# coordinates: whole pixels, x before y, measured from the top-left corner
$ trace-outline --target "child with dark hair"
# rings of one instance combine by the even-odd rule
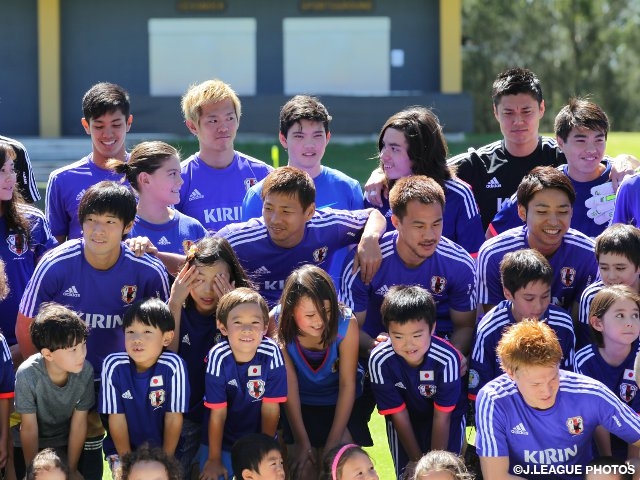
[[[277,440],[263,433],[253,433],[244,436],[237,440],[234,444],[231,451],[231,461],[236,480],[285,480],[285,473],[282,455]]]
[[[87,432],[87,420],[89,411],[94,404],[93,368],[86,359],[87,351],[86,343],[89,332],[88,327],[74,311],[55,303],[44,303],[30,328],[31,339],[38,352],[23,362],[16,372],[15,399],[15,411],[21,415],[21,424],[13,429],[14,448],[14,461],[17,478],[23,478],[26,466],[31,463],[39,450],[49,447],[57,450],[67,461],[72,478],[79,472],[84,476],[84,468],[90,461],[101,461],[100,454],[82,452]]]
[[[66,480],[70,478],[69,468],[67,466],[53,448],[46,448],[37,454],[27,468],[26,473],[25,480]]]
[[[189,398],[189,386],[184,360],[175,353],[164,351],[173,338],[175,326],[173,317],[167,305],[157,297],[136,302],[125,314],[122,327],[125,335],[125,352],[109,354],[104,361],[99,408],[99,412],[108,416],[108,433],[104,443],[104,450],[113,471],[122,456],[146,442],[154,446],[161,446],[167,454],[174,455],[182,426],[182,415],[187,409]]]
[[[179,463],[173,456],[168,454],[161,447],[152,447],[145,443],[132,452],[128,453],[122,457],[121,466],[115,473],[115,480],[181,480],[190,478],[181,476]]]

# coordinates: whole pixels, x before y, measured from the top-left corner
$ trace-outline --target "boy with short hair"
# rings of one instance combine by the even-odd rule
[[[106,168],[107,160],[114,158],[124,161],[128,158],[125,145],[126,135],[131,126],[133,117],[130,113],[130,100],[127,91],[121,86],[106,82],[101,82],[92,86],[83,96],[82,105],[83,116],[81,123],[86,133],[92,138],[92,152],[80,160],[55,170],[49,176],[45,195],[46,205],[45,213],[53,234],[60,243],[68,239],[74,239],[82,237],[82,227],[78,215],[78,206],[84,192],[91,186],[101,181],[107,180],[120,181],[121,176]]]
[[[168,455],[174,455],[182,426],[182,415],[187,409],[190,390],[184,360],[176,354],[165,350],[173,338],[175,327],[174,319],[167,305],[159,298],[150,298],[136,302],[125,314],[122,326],[125,337],[125,352],[112,353],[105,358],[102,373],[101,390],[99,400],[99,413],[108,415],[108,432],[104,444],[104,452],[113,470],[123,456],[146,442],[153,446],[161,446]]]
[[[235,441],[247,434],[262,432],[274,438],[280,416],[280,404],[287,400],[287,376],[282,354],[277,344],[265,336],[269,320],[269,312],[265,300],[251,288],[239,287],[224,295],[219,301],[216,314],[219,329],[226,338],[211,349],[207,358],[207,371],[205,377],[205,393],[204,404],[209,410],[207,445],[201,445],[200,452],[201,478],[218,479],[221,475],[230,478],[234,472],[239,475],[243,472],[233,470],[230,452]]]
[[[534,249],[523,249],[506,254],[500,264],[500,273],[505,299],[484,315],[477,325],[470,365],[468,397],[475,401],[477,393],[486,383],[502,374],[495,350],[505,328],[526,319],[543,319],[556,333],[562,347],[563,357],[561,367],[568,370],[573,370],[575,339],[572,318],[567,312],[556,306],[551,304],[551,286],[553,279],[553,270],[547,259]]]
[[[30,327],[31,340],[38,351],[21,364],[16,373],[15,409],[21,416],[21,426],[13,428],[15,449],[14,460],[17,478],[23,478],[26,468],[41,449],[49,447],[65,452],[66,462],[73,477],[79,473],[84,474],[80,460],[87,431],[88,412],[94,404],[93,368],[86,358],[87,353],[86,342],[89,332],[88,327],[74,311],[55,303],[44,303]],[[100,455],[96,454],[93,459],[85,458],[84,461],[101,461]]]
[[[379,413],[385,416],[389,445],[394,462],[397,479],[402,477],[404,470],[411,472],[424,453],[434,449],[447,450],[459,454],[463,443],[464,415],[456,415],[466,407],[466,398],[462,394],[459,353],[447,342],[431,334],[435,331],[436,307],[432,296],[423,287],[398,285],[392,287],[385,296],[381,309],[383,322],[389,334],[389,338],[374,348],[369,359],[369,369],[373,391],[378,407]]]
[[[593,252],[594,246],[593,240],[577,230],[570,229],[570,225],[575,195],[575,191],[568,177],[553,167],[536,167],[523,178],[518,187],[517,195],[519,216],[527,224],[509,230],[485,242],[479,250],[477,272],[478,300],[486,312],[505,298],[500,278],[499,264],[506,253],[524,248],[532,248],[537,250],[549,260],[554,272],[554,278],[551,288],[551,301],[577,317],[577,305],[581,292],[596,278],[597,266]]]
[[[241,115],[241,107],[240,100],[231,86],[218,79],[214,79],[190,86],[182,99],[182,109],[186,125],[190,132],[198,138],[199,151],[181,163],[181,174],[184,182],[180,190],[180,201],[175,209],[200,221],[213,234],[229,223],[242,221],[241,208],[245,194],[250,187],[264,178],[273,168],[265,163],[233,149]]]
[[[571,223],[571,227],[593,238],[605,229],[612,217],[615,196],[610,177],[613,159],[605,155],[606,142],[609,129],[609,119],[600,106],[586,99],[572,98],[569,103],[562,108],[555,119],[555,131],[557,144],[564,154],[567,163],[558,167],[571,181],[576,192],[576,199]],[[522,225],[522,221],[518,216],[516,199],[514,195],[505,201],[487,229],[487,239],[492,237],[509,229]]]
[[[253,433],[242,437],[234,443],[231,452],[231,460],[234,472],[236,472],[235,478],[239,480],[284,480],[285,476],[283,460],[279,444],[274,438],[262,433]]]

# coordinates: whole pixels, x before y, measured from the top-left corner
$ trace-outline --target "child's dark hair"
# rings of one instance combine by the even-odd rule
[[[230,275],[229,282],[234,284],[236,288],[240,287],[255,288],[246,272],[240,263],[233,249],[227,240],[222,237],[210,237],[208,236],[189,246],[186,250],[186,261],[189,265],[204,266],[210,266],[219,261],[224,262],[228,266]],[[188,309],[194,308],[194,301],[189,293],[184,305]]]
[[[2,209],[2,213],[6,223],[7,234],[12,230],[16,233],[21,234],[24,238],[24,247],[26,248],[31,235],[31,227],[29,221],[19,206],[26,203],[23,198],[17,186],[13,188],[12,199],[0,201],[0,205]],[[8,160],[15,161],[17,156],[12,146],[8,143],[4,141],[0,141],[0,168],[2,168]]]
[[[455,480],[473,480],[474,475],[468,471],[463,459],[454,453],[442,450],[431,450],[423,456],[418,462],[415,468],[415,472],[413,480],[420,480],[423,475],[434,472],[447,472],[451,474]]]
[[[322,460],[322,468],[320,478],[322,480],[336,480],[342,476],[342,470],[345,463],[352,457],[358,454],[369,455],[361,446],[354,444],[340,444],[327,451]]]
[[[275,450],[280,452],[280,447],[277,441],[273,438],[263,433],[253,433],[240,437],[233,445],[231,451],[231,462],[236,479],[242,479],[242,471],[246,469],[260,473],[259,467],[261,462],[270,452]]]
[[[163,333],[175,330],[175,322],[169,308],[165,302],[155,297],[140,300],[131,305],[125,313],[123,320],[123,330],[131,326],[136,321],[152,327],[160,329]]]
[[[109,82],[102,82],[94,85],[83,95],[82,104],[83,115],[86,121],[98,118],[107,113],[113,113],[120,110],[127,119],[130,114],[130,99],[126,90],[120,86]]]
[[[539,106],[542,104],[543,98],[542,88],[539,80],[535,73],[527,69],[519,67],[514,67],[498,74],[492,86],[492,100],[495,107],[497,107],[502,97],[508,95],[528,94],[536,100]]]
[[[263,202],[270,193],[281,194],[300,200],[299,201],[304,211],[315,202],[316,193],[315,184],[309,174],[295,167],[285,166],[276,169],[271,172],[265,177],[262,189],[261,196]]]
[[[38,475],[43,472],[49,472],[59,468],[62,471],[67,479],[69,478],[69,470],[67,466],[53,448],[46,448],[37,453],[30,464],[27,466],[25,480],[37,480]]]
[[[81,225],[85,220],[88,215],[94,215],[113,214],[127,226],[134,221],[137,208],[136,199],[130,188],[113,181],[102,181],[93,185],[86,190],[81,199],[78,208],[78,217]]]
[[[592,467],[590,471],[599,470],[604,473],[618,474],[620,480],[633,480],[633,468],[626,462],[613,456],[599,456],[588,462],[588,467]],[[606,467],[617,467],[614,469],[606,469]]]
[[[180,160],[179,152],[173,146],[161,141],[149,141],[139,143],[130,152],[129,158],[127,162],[117,159],[109,159],[106,166],[107,168],[125,176],[128,183],[137,191],[139,191],[138,178],[139,174],[144,173],[152,174],[157,170],[162,167],[169,158],[174,157]]]
[[[601,254],[616,254],[627,258],[636,268],[640,267],[640,229],[632,225],[619,223],[609,225],[595,240],[595,254],[598,261]]]
[[[325,131],[325,135],[329,133],[329,124],[332,118],[329,114],[325,106],[316,97],[308,95],[296,95],[286,102],[281,109],[279,119],[279,126],[281,134],[286,137],[293,125],[300,123],[301,120],[305,120],[322,123]]]
[[[553,270],[548,260],[536,250],[532,249],[523,249],[512,252],[507,252],[500,263],[500,271],[503,287],[513,295],[519,290],[534,282],[541,282],[546,285],[551,285],[553,281]]]
[[[571,207],[574,203],[576,198],[575,190],[569,177],[556,168],[549,166],[539,166],[532,169],[521,181],[517,189],[517,201],[518,205],[528,209],[529,202],[533,199],[534,195],[539,192],[546,189],[555,189],[564,192],[568,197]]]
[[[265,328],[267,327],[269,320],[269,309],[263,297],[256,291],[252,289],[244,287],[240,287],[232,290],[221,297],[216,308],[216,318],[223,326],[227,327],[228,314],[236,307],[243,304],[257,304],[260,308],[263,318]]]
[[[37,315],[30,326],[30,334],[31,340],[37,350],[39,351],[45,348],[53,352],[60,349],[70,348],[86,341],[89,331],[86,323],[81,319],[77,313],[62,305],[52,302],[48,302],[41,305]]]
[[[391,287],[384,297],[380,311],[383,324],[388,330],[391,321],[403,325],[411,321],[417,321],[424,320],[428,325],[431,330],[436,320],[436,307],[435,302],[432,296],[425,288],[418,286],[395,285]]]
[[[616,301],[622,299],[627,299],[635,303],[640,310],[640,295],[631,288],[626,285],[612,285],[606,286],[596,293],[591,303],[589,311],[589,319],[595,317],[602,319],[603,316]],[[589,325],[591,334],[595,344],[599,347],[604,348],[604,339],[601,332],[593,328],[590,320]]]
[[[557,115],[555,119],[554,129],[556,135],[566,142],[570,134],[573,129],[586,129],[604,134],[606,140],[609,130],[609,121],[607,116],[603,109],[598,105],[586,99],[580,98],[571,98],[568,104],[563,107]]]
[[[304,297],[311,299],[317,311],[323,319],[324,329],[321,337],[322,343],[326,347],[336,340],[338,329],[338,319],[342,308],[339,304],[334,284],[330,276],[321,268],[311,264],[306,264],[293,271],[286,280],[280,300],[281,310],[278,328],[278,337],[283,344],[292,343],[300,332],[294,318],[294,310],[299,301]],[[324,301],[329,301],[329,311],[325,310]]]
[[[150,462],[154,461],[160,463],[165,467],[167,474],[169,480],[181,480],[182,476],[178,460],[173,456],[168,455],[161,447],[151,447],[148,443],[144,443],[135,450],[124,455],[121,459],[121,465],[115,476],[116,480],[127,480],[135,464],[139,462]]]

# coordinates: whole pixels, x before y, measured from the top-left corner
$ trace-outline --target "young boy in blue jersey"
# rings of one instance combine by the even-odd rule
[[[605,229],[612,217],[615,198],[613,187],[610,178],[611,168],[613,160],[605,155],[606,142],[609,129],[609,119],[600,106],[586,99],[572,98],[569,103],[561,109],[555,119],[555,132],[558,146],[564,154],[567,163],[557,168],[570,178],[576,192],[576,197],[571,223],[571,227],[593,238]],[[492,237],[509,229],[522,225],[522,220],[518,217],[517,204],[515,195],[505,201],[487,229],[487,239]]]
[[[51,172],[48,180],[45,199],[46,206],[45,213],[53,234],[60,243],[68,239],[80,238],[82,234],[82,226],[77,214],[79,203],[85,191],[91,186],[101,181],[107,180],[120,181],[120,176],[106,168],[107,159],[116,158],[126,162],[127,156],[125,141],[133,120],[130,110],[130,99],[125,89],[113,83],[102,82],[94,85],[83,95],[82,106],[83,115],[81,122],[86,133],[91,137],[93,151],[84,158]]]
[[[285,474],[283,459],[278,442],[274,438],[262,433],[253,433],[242,437],[234,443],[231,452],[231,460],[234,472],[237,472],[235,478],[238,480],[285,480]]]
[[[477,325],[475,334],[469,374],[469,398],[475,401],[477,393],[486,383],[502,374],[495,350],[505,328],[526,319],[536,319],[543,320],[556,332],[562,348],[563,356],[561,367],[573,371],[575,338],[572,318],[568,313],[551,303],[551,286],[553,279],[553,270],[547,259],[537,251],[532,249],[522,249],[506,254],[500,264],[500,271],[505,299],[484,315]]]
[[[386,229],[386,220],[376,209],[370,209],[353,211],[326,209],[316,211],[316,190],[311,175],[293,166],[285,166],[272,171],[264,181],[262,190],[263,206],[263,216],[246,222],[227,225],[215,235],[227,238],[236,253],[242,265],[257,286],[259,291],[272,308],[278,302],[286,279],[293,270],[303,264],[313,264],[327,270],[336,251],[343,247],[358,243],[357,254],[363,281],[368,283],[379,266],[381,256],[378,241]]]
[[[385,296],[381,309],[383,322],[390,337],[373,349],[369,362],[371,383],[380,414],[385,416],[389,444],[397,478],[411,478],[413,469],[424,453],[433,450],[448,450],[459,454],[463,443],[464,415],[455,415],[456,410],[465,409],[467,399],[462,394],[459,354],[449,343],[433,335],[436,325],[436,306],[433,298],[426,289],[418,286],[392,286]]]
[[[620,224],[613,224],[597,237],[595,243],[595,253],[598,264],[600,278],[585,289],[580,298],[578,323],[576,327],[576,340],[578,349],[591,343],[592,339],[590,332],[590,308],[593,298],[600,290],[606,286],[618,284],[626,285],[640,294],[640,230],[632,225]]]
[[[87,359],[86,341],[89,334],[88,327],[76,313],[61,305],[49,303],[42,305],[30,330],[31,339],[38,351],[22,363],[16,372],[15,411],[21,415],[21,425],[14,427],[14,462],[17,478],[24,478],[26,466],[31,463],[38,451],[50,447],[62,452],[73,479],[77,478],[78,472],[83,476],[89,476],[84,467],[93,467],[90,462],[102,462],[100,452],[91,451],[81,457],[87,432],[88,413],[95,400],[93,376],[93,369]]]
[[[287,376],[282,354],[277,344],[265,336],[269,319],[269,312],[266,302],[256,291],[241,286],[224,295],[219,301],[216,313],[219,329],[226,338],[211,349],[207,358],[207,371],[205,377],[205,405],[209,410],[208,433],[205,444],[200,447],[200,478],[216,480],[220,477],[231,478],[234,473],[231,458],[231,450],[234,443],[245,434],[261,432],[274,438],[280,416],[280,404],[287,400]],[[239,476],[243,472],[234,472]]]
[[[182,427],[182,415],[188,408],[190,390],[184,360],[176,354],[165,350],[173,339],[175,323],[168,306],[160,299],[151,298],[134,303],[125,314],[122,327],[125,335],[125,352],[112,353],[104,359],[98,409],[100,413],[108,416],[108,430],[104,445],[104,451],[113,472],[120,458],[146,442],[153,446],[160,446],[169,455],[174,455]]]
[[[486,312],[505,298],[500,278],[499,264],[506,253],[524,248],[534,248],[548,259],[553,269],[554,277],[551,287],[551,302],[571,313],[573,318],[577,319],[578,300],[584,289],[595,280],[597,273],[597,265],[594,254],[594,243],[592,239],[580,232],[570,228],[570,224],[575,200],[575,191],[568,177],[554,167],[536,167],[523,178],[517,190],[518,212],[525,225],[511,229],[485,242],[482,246],[478,255],[477,272],[478,301]]]
[[[190,86],[181,101],[185,123],[190,132],[198,138],[199,151],[181,163],[181,174],[184,182],[180,190],[180,201],[176,206],[177,210],[200,221],[203,226],[213,233],[230,223],[242,221],[241,208],[244,197],[248,189],[266,176],[273,168],[265,163],[235,150],[234,143],[241,117],[241,102],[231,86],[218,79],[214,79]]]
[[[555,333],[544,321],[525,320],[509,327],[498,344],[497,352],[504,374],[485,385],[478,394],[476,404],[476,418],[477,428],[476,445],[484,478],[494,480],[521,478],[541,480],[577,480],[583,478],[584,467],[594,456],[592,442],[596,429],[600,426],[631,444],[640,446],[640,417],[602,383],[587,376],[560,369],[562,349]]]

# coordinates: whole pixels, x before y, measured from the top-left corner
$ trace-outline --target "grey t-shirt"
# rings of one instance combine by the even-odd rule
[[[87,411],[94,405],[95,399],[93,373],[93,369],[89,362],[85,361],[82,371],[78,373],[69,373],[68,380],[64,386],[57,386],[51,381],[45,366],[46,360],[38,353],[33,355],[20,365],[16,373],[15,396],[15,411],[22,414],[36,413],[38,425],[39,443],[39,449],[50,447],[62,447],[67,445],[69,433],[71,416],[75,410]],[[15,446],[21,446],[18,430],[13,428],[13,438]]]

